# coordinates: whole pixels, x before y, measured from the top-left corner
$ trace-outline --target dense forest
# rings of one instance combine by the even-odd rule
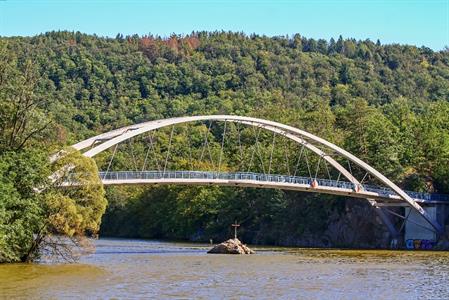
[[[404,188],[419,191],[449,193],[449,51],[434,51],[428,48],[350,39],[315,40],[296,35],[289,37],[270,37],[228,32],[194,32],[187,36],[173,36],[166,38],[150,35],[107,38],[75,32],[50,32],[32,37],[0,38],[0,135],[0,178],[3,189],[13,189],[18,198],[14,204],[0,193],[0,216],[10,216],[0,219],[0,236],[11,237],[11,224],[18,224],[15,214],[23,208],[21,201],[34,201],[37,211],[41,200],[20,189],[20,179],[12,179],[11,174],[24,171],[13,163],[19,158],[25,162],[44,164],[42,156],[33,155],[31,151],[40,151],[49,155],[58,149],[98,133],[134,123],[176,116],[211,114],[230,114],[260,117],[301,128],[335,143],[369,163]],[[111,236],[182,239],[204,241],[226,238],[230,232],[229,224],[236,220],[242,222],[241,234],[246,242],[288,245],[323,246],[385,246],[385,230],[375,216],[364,201],[338,197],[268,190],[207,187],[143,187],[106,188],[107,209],[102,221],[100,234]],[[10,117],[28,111],[26,124],[21,127]],[[26,97],[34,99],[32,106],[16,106],[14,101]],[[31,220],[20,220],[24,237],[36,227],[24,227]],[[102,170],[107,164],[106,155],[97,158],[97,166]],[[219,145],[221,137],[212,130],[211,143]],[[129,160],[124,153],[113,163],[118,166]],[[261,139],[268,149],[272,137],[268,135]],[[95,225],[80,227],[92,231],[99,228]],[[99,204],[94,219],[103,212]],[[178,134],[181,139],[189,134],[181,130]],[[162,131],[160,139],[166,139],[168,133]],[[0,246],[11,240],[0,238]],[[173,166],[183,165],[179,159]]]

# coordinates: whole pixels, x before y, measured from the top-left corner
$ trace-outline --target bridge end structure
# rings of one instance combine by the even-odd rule
[[[438,242],[445,244],[448,244],[449,240],[449,226],[444,226],[447,222],[449,218],[449,204],[438,203],[440,204],[430,204],[422,207],[434,221],[437,222],[443,226],[443,232],[438,233],[428,223],[424,221],[418,213],[409,207],[405,207],[405,215],[408,216],[405,222],[404,235],[404,241],[407,249],[433,249]]]

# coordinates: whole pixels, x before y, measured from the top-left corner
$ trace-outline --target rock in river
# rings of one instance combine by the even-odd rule
[[[206,253],[219,254],[254,254],[255,252],[242,243],[239,239],[235,238],[236,239],[230,239],[217,245],[216,245],[210,250]]]

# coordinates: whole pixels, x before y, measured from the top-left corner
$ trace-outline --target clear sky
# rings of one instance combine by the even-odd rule
[[[108,0],[59,0],[0,0],[0,36],[29,36],[52,30],[67,30],[115,37],[117,33],[128,34],[156,34],[168,37],[171,33],[184,34],[200,30],[228,30],[269,35],[289,35],[297,33],[310,38],[352,37],[359,39],[370,39],[374,41],[380,39],[382,43],[392,43],[411,44],[419,46],[425,45],[438,51],[449,45],[449,0],[288,0],[169,0]]]

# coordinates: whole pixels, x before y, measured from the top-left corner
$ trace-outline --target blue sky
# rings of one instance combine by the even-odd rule
[[[280,0],[276,1],[272,0],[208,0],[129,0],[76,0],[72,1],[40,0],[0,0],[0,36],[27,36],[53,30],[68,30],[114,37],[117,33],[128,34],[145,34],[150,33],[168,36],[173,33],[185,34],[195,30],[227,30],[270,35],[289,35],[297,33],[307,37],[327,39],[340,36],[375,40],[380,39],[382,43],[392,43],[411,44],[419,46],[425,45],[438,51],[449,45],[449,0]]]

